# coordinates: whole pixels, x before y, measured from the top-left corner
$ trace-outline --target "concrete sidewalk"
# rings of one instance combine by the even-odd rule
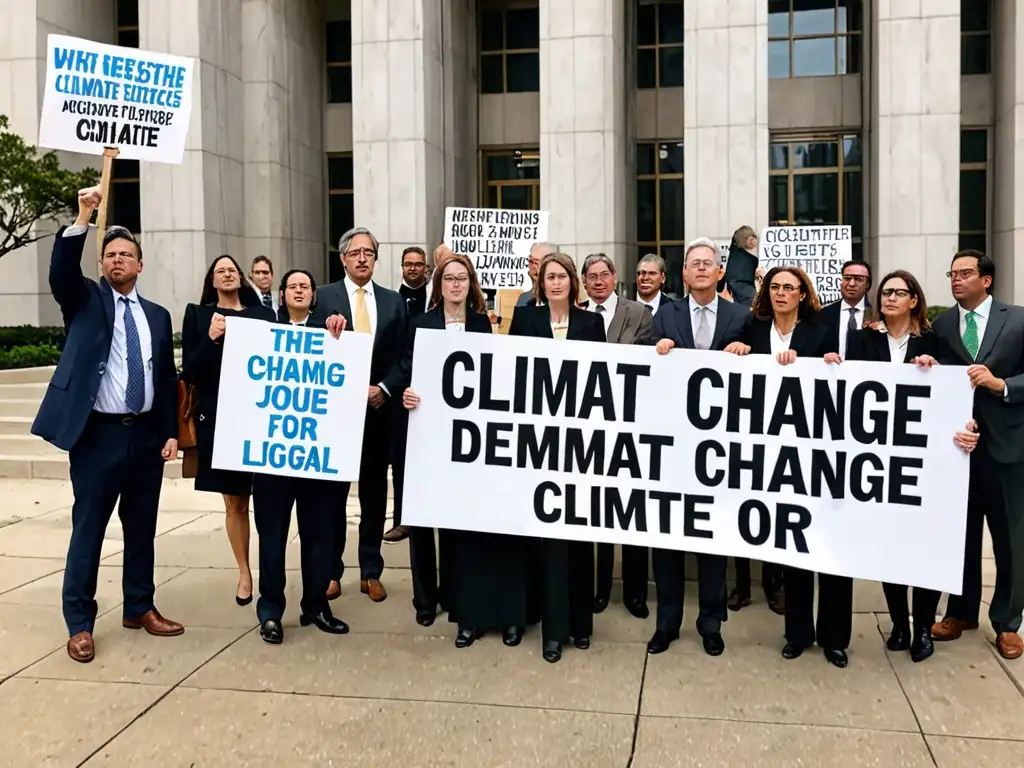
[[[71,486],[58,481],[0,479],[0,766],[251,766],[556,766],[560,768],[707,766],[975,766],[1020,764],[1024,754],[1024,662],[1004,663],[993,650],[988,626],[954,643],[938,644],[935,657],[920,665],[883,648],[889,626],[880,585],[860,581],[856,586],[854,634],[848,670],[833,669],[815,650],[790,663],[781,659],[782,620],[760,603],[731,616],[723,631],[728,650],[721,658],[706,657],[692,628],[696,606],[687,605],[686,633],[667,653],[649,658],[644,650],[655,620],[637,621],[615,603],[597,618],[593,648],[584,652],[568,647],[561,663],[549,666],[540,657],[539,632],[530,630],[522,646],[510,650],[492,635],[461,651],[453,647],[454,628],[442,617],[428,630],[414,623],[407,544],[385,546],[387,602],[375,605],[359,593],[351,568],[333,610],[353,627],[350,635],[335,638],[298,625],[299,571],[290,571],[285,645],[271,648],[260,641],[253,605],[242,609],[233,603],[236,577],[217,496],[194,493],[189,480],[166,482],[156,548],[157,605],[164,614],[187,625],[184,636],[162,640],[120,628],[120,528],[115,516],[108,531],[98,588],[97,659],[86,666],[68,660],[60,604],[61,579],[70,527]],[[986,596],[994,582],[994,564],[985,560]],[[298,569],[298,542],[289,544],[289,568]],[[355,527],[348,538],[354,556]]]

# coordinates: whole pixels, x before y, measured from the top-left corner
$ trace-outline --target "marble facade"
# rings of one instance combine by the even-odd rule
[[[994,251],[997,269],[996,294],[1004,299],[1024,303],[1024,264],[1019,263],[1024,253],[1024,10],[1013,0],[999,0],[993,25],[995,36],[996,107],[993,154],[1000,162],[990,164],[995,174],[991,188],[993,210]]]

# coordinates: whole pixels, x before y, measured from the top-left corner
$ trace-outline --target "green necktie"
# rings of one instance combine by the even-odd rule
[[[971,310],[966,316],[965,328],[962,339],[964,346],[970,355],[972,359],[976,359],[979,349],[978,329],[976,319],[977,313]]]

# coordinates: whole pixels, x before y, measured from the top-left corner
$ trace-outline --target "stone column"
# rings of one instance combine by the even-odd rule
[[[629,232],[626,207],[627,187],[636,181],[627,163],[627,123],[625,67],[625,4],[620,0],[540,0],[540,129],[541,207],[550,212],[550,239],[580,264],[590,252],[602,252],[613,258],[622,279],[629,274],[636,257],[627,247]]]
[[[768,222],[769,133],[768,126],[767,11],[766,2],[686,2],[684,9],[684,138],[685,236],[688,241],[700,236],[710,237],[725,246],[738,226],[749,225],[760,231]]]
[[[1024,264],[1017,265],[1017,256],[1024,258],[1024,11],[1015,0],[996,0],[993,21],[993,68],[996,81],[996,118],[994,134],[995,149],[994,162],[990,163],[989,172],[993,174],[994,236],[993,255],[997,263],[997,278],[995,292],[1002,300],[1018,304],[1024,303]]]
[[[386,286],[395,287],[401,282],[400,255],[408,245],[432,246],[441,239],[445,201],[445,75],[442,54],[442,20],[452,0],[352,0],[352,49],[354,216],[356,225],[367,227],[381,241],[375,279]]]
[[[186,303],[198,300],[207,268],[214,257],[227,252],[244,262],[246,117],[242,71],[242,0],[174,0],[140,0],[140,48],[196,58],[196,72],[190,128],[182,165],[140,163],[140,189],[145,269],[139,285],[148,297],[168,307],[177,328]]]
[[[909,269],[920,281],[929,299],[936,304],[949,303],[949,285],[945,275],[958,243],[959,220],[960,72],[960,19],[958,2],[872,3],[871,90],[870,201],[877,270],[880,275],[897,268]]]

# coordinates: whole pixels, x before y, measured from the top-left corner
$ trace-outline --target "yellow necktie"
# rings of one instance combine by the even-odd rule
[[[354,315],[354,330],[357,332],[371,334],[372,332],[371,323],[366,300],[366,289],[361,287],[356,289],[356,303]]]

